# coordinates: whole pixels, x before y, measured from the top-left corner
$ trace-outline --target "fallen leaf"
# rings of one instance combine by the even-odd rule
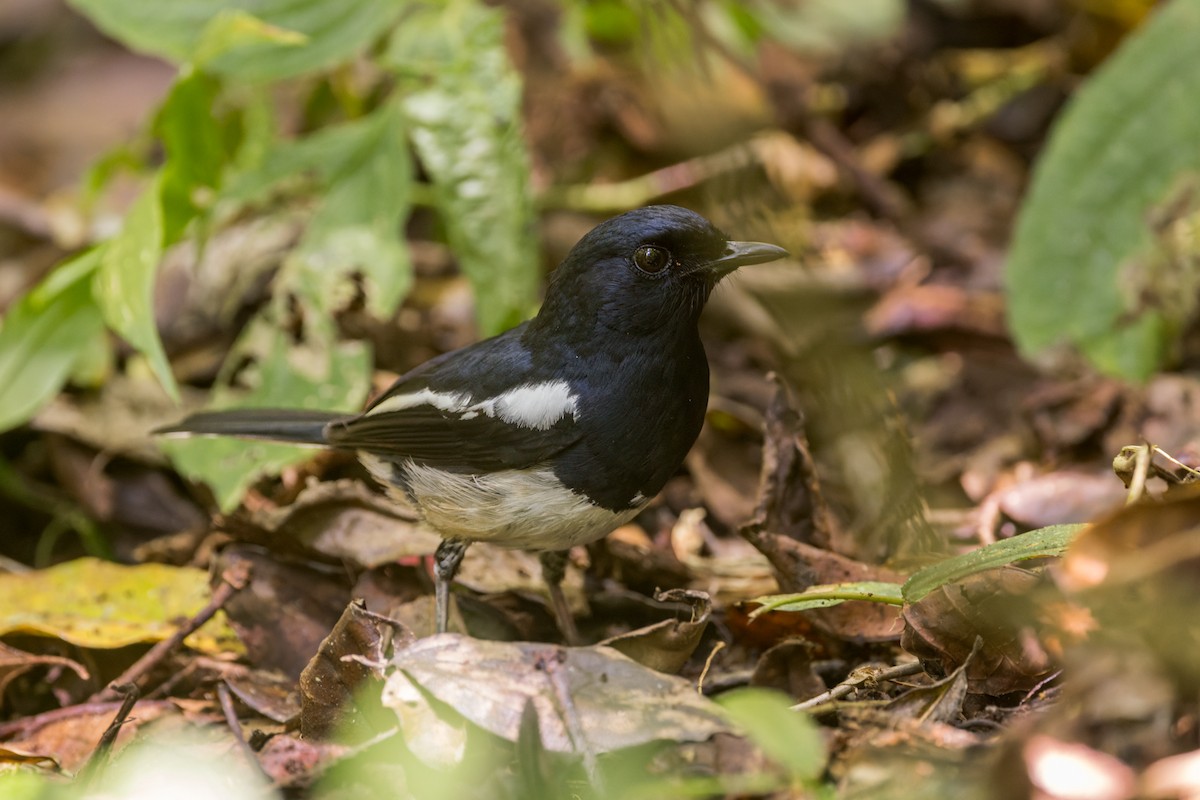
[[[165,639],[174,634],[180,622],[196,614],[210,601],[209,573],[199,569],[158,564],[123,565],[91,558],[82,558],[42,570],[19,574],[0,574],[0,634],[27,633],[56,637],[81,647],[113,648]],[[235,635],[218,611],[218,615],[184,640],[189,647],[208,653],[225,653],[242,649]]]
[[[685,620],[673,618],[603,640],[600,645],[611,647],[638,662],[653,669],[670,674],[678,673],[688,661],[698,645],[708,625],[712,612],[712,600],[705,592],[677,589],[656,593],[654,600],[661,603],[676,603],[690,606],[690,618]]]
[[[903,609],[905,626],[901,646],[922,660],[927,672],[935,676],[949,674],[971,659],[966,672],[970,693],[994,696],[1030,690],[1058,668],[1039,639],[1031,594],[1039,582],[1037,576],[1025,571],[1009,567],[971,575],[957,582],[944,585]],[[982,647],[974,657],[977,637],[982,639]]]
[[[391,705],[398,693],[410,698],[406,686],[413,685],[473,723],[508,741],[516,742],[527,702],[535,706],[544,748],[555,752],[602,753],[659,740],[700,741],[731,728],[726,718],[713,703],[697,693],[694,683],[647,668],[608,647],[567,648],[541,644],[479,641],[455,634],[444,634],[422,639],[396,653],[384,693],[385,705]]]
[[[360,600],[349,604],[300,676],[299,687],[301,706],[299,721],[301,733],[305,738],[326,739],[336,732],[344,737],[361,738],[374,731],[366,721],[358,701],[364,688],[380,674],[384,661],[384,649],[389,627],[400,634],[402,639],[412,639],[411,633],[403,632],[396,623],[389,624],[377,615],[369,615]]]

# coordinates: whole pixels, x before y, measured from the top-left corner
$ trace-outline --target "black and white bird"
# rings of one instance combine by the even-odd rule
[[[787,251],[771,244],[732,241],[702,216],[677,206],[661,205],[634,210],[604,222],[583,237],[553,274],[541,309],[534,318],[499,335],[433,359],[402,376],[360,415],[293,410],[255,409],[200,412],[158,433],[221,435],[323,445],[352,450],[389,493],[411,506],[443,539],[435,557],[436,627],[446,631],[449,608],[448,587],[470,542],[478,541],[539,552],[559,626],[572,639],[575,627],[560,589],[567,549],[599,539],[638,514],[676,472],[701,430],[709,393],[709,370],[697,326],[701,311],[719,279],[741,266],[780,259]]]

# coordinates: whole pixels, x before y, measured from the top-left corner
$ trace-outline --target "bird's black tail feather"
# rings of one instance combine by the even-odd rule
[[[164,435],[187,435],[226,436],[303,444],[328,445],[325,431],[328,423],[340,419],[345,419],[347,415],[327,412],[289,409],[262,409],[235,409],[195,413],[175,424],[156,429],[153,433]]]

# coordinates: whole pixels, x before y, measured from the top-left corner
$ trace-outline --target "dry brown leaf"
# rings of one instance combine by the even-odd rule
[[[653,669],[670,674],[678,673],[688,661],[698,645],[708,625],[712,612],[712,600],[706,593],[689,590],[670,590],[655,594],[656,602],[683,604],[690,607],[690,619],[671,618],[601,641],[599,645],[611,647],[638,662]]]
[[[935,590],[917,602],[905,606],[903,612],[905,626],[901,645],[922,660],[931,675],[948,675],[966,662],[975,648],[976,638],[982,638],[982,648],[966,670],[970,693],[994,696],[1033,689],[1057,668],[1038,636],[1031,595],[1038,584],[1038,578],[1029,572],[1011,567],[978,573]]]

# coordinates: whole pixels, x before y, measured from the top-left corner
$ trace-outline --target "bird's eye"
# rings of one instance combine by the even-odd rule
[[[651,274],[660,272],[671,262],[670,254],[664,248],[646,245],[638,248],[634,254],[634,263],[640,270]]]

